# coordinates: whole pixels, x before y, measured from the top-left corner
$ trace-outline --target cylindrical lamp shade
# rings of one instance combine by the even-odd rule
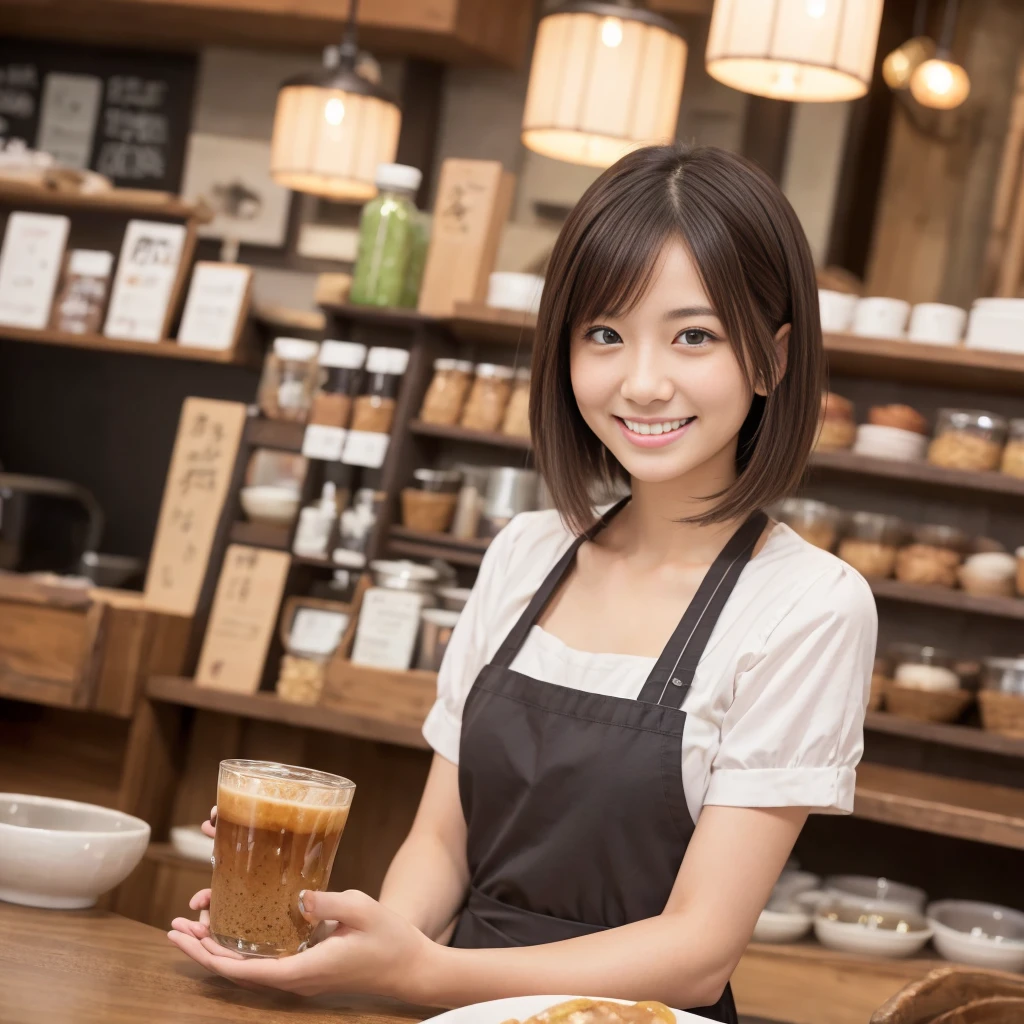
[[[395,162],[402,113],[395,104],[379,96],[357,93],[304,80],[283,85],[278,97],[271,152],[271,175],[283,187],[336,200],[364,201],[376,195],[375,174],[378,164]]]
[[[687,52],[686,44],[669,22],[646,11],[620,7],[610,3],[585,2],[566,4],[541,20],[538,29],[522,125],[522,142],[530,149],[545,156],[578,164],[605,168],[639,146],[671,142],[675,137]]]
[[[706,52],[706,69],[713,78],[737,90],[774,99],[801,102],[846,101],[866,94],[872,76],[884,0],[715,0]]]

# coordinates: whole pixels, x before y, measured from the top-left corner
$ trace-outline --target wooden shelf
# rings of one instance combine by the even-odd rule
[[[979,727],[925,722],[882,711],[867,713],[865,724],[866,730],[939,745],[1010,757],[1024,758],[1024,740],[1001,735]]]
[[[390,532],[388,545],[391,551],[408,557],[429,559],[439,558],[454,564],[470,567],[479,567],[491,541],[485,539],[459,540],[447,534],[433,533],[413,530],[399,526],[393,526]]]
[[[1024,789],[1020,789],[923,773],[864,762],[858,767],[854,815],[860,818],[931,833],[1024,850]]]
[[[530,439],[511,436],[498,432],[486,432],[473,430],[458,426],[444,426],[425,422],[421,420],[415,420],[410,423],[410,429],[413,434],[469,443],[520,450],[533,450]],[[1024,493],[1024,481],[1021,481],[1022,493]]]
[[[920,384],[1017,394],[1024,392],[1024,355],[954,346],[938,346],[895,339],[877,339],[848,334],[825,334],[824,341],[830,374],[882,378]]]
[[[521,311],[501,309],[473,303],[456,303],[456,316],[447,320],[447,326],[458,339],[468,342],[487,342],[496,344],[532,346],[537,318],[532,314]]]
[[[869,583],[874,594],[879,598],[944,608],[967,613],[1003,618],[1024,620],[1024,599],[975,596],[959,590],[936,586],[913,585],[890,579],[871,579]]]
[[[259,416],[250,416],[246,423],[244,435],[245,442],[253,448],[261,447],[296,453],[301,453],[306,424],[264,418]]]
[[[252,694],[236,693],[198,686],[190,679],[174,677],[154,677],[147,682],[146,694],[152,700],[251,719],[268,721],[419,749],[428,747],[419,729],[405,723],[390,721],[382,715],[378,717],[356,715],[321,705],[302,705],[281,700],[274,693],[262,692]]]
[[[818,471],[900,480],[907,484],[949,489],[975,491],[981,494],[994,494],[1007,495],[1024,499],[1024,480],[998,472],[976,472],[948,469],[925,462],[912,462],[877,458],[846,451],[814,452],[811,458],[811,469]]]
[[[0,204],[52,208],[62,210],[88,210],[120,212],[126,215],[169,218],[185,220],[194,218],[202,223],[211,221],[215,213],[204,203],[194,203],[165,192],[129,189],[114,189],[91,193],[64,191],[11,180],[1,180],[0,185]]]
[[[230,530],[229,541],[233,543],[284,551],[290,551],[291,527],[244,521],[234,522]]]
[[[424,325],[436,325],[443,322],[437,318],[423,314],[414,309],[365,306],[350,304],[325,304],[320,307],[327,317],[355,323],[412,331]]]
[[[78,334],[48,330],[33,330],[0,325],[0,339],[24,343],[31,343],[124,354],[128,354],[231,365],[253,365],[253,358],[245,349],[225,350],[214,350],[181,345],[174,341],[167,340],[154,343],[113,339],[97,334]]]

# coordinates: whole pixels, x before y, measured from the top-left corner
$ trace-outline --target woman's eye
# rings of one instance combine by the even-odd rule
[[[681,332],[677,337],[684,347],[697,348],[704,347],[704,345],[712,339],[710,333],[702,329],[693,328]]]
[[[613,345],[620,344],[622,340],[620,336],[613,330],[605,327],[596,327],[587,332],[587,337],[601,345]]]

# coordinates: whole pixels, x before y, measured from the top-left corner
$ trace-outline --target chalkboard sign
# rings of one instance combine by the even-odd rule
[[[179,192],[191,118],[196,69],[195,55],[143,52],[9,39],[0,40],[0,140],[21,140],[30,148],[49,152],[63,165],[96,171],[110,177],[117,186]]]

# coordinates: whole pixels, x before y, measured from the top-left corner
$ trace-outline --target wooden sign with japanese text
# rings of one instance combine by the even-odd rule
[[[188,397],[183,404],[149,565],[145,589],[145,606],[154,610],[187,616],[194,615],[206,572],[217,526],[228,492],[246,420],[246,409],[242,403]]]
[[[255,693],[259,688],[270,643],[275,628],[291,560],[286,552],[231,544],[225,556],[195,676],[196,685],[245,693]]]

